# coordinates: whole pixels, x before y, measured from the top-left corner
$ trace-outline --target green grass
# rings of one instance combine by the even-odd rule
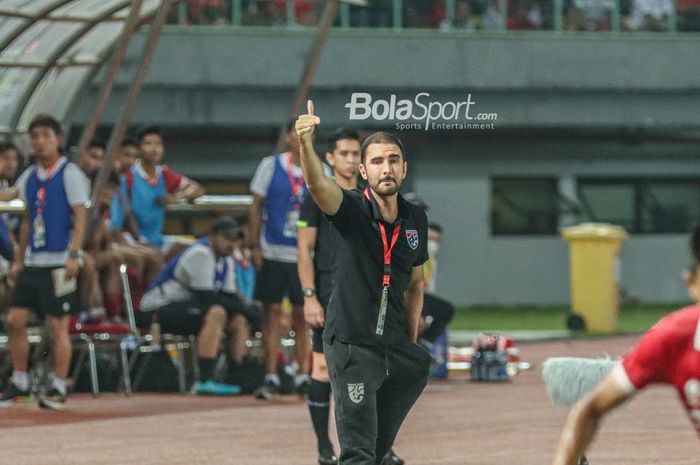
[[[451,330],[566,330],[566,319],[569,314],[569,305],[546,305],[542,306],[526,305],[510,306],[481,305],[477,306],[458,308],[450,327]],[[619,332],[624,333],[639,333],[648,329],[658,320],[669,312],[684,306],[684,304],[672,304],[626,304],[621,309],[619,319]]]

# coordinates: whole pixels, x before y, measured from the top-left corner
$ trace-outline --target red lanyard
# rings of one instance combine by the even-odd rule
[[[55,160],[52,163],[46,170],[46,177],[38,190],[37,195],[37,215],[42,217],[43,210],[43,206],[45,202],[46,196],[46,185],[49,181],[56,165],[60,159],[60,157]],[[37,177],[38,173],[39,165],[37,165]]]
[[[378,225],[379,227],[383,245],[384,269],[383,282],[383,286],[389,287],[390,283],[391,273],[392,251],[398,239],[401,228],[400,221],[395,224],[391,239],[391,243],[389,243],[385,227],[381,220],[378,220]],[[371,199],[367,188],[365,189],[364,194],[371,205]]]
[[[298,207],[300,203],[300,194],[304,186],[305,182],[303,176],[296,178],[292,175],[292,166],[293,166],[291,153],[289,153],[287,159],[287,172],[290,184],[295,201],[295,206]]]

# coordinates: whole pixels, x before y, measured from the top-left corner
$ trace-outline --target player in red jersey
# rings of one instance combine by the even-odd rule
[[[591,442],[603,416],[630,398],[638,391],[653,383],[672,385],[678,393],[696,430],[700,436],[700,307],[696,302],[700,302],[700,227],[693,232],[691,242],[695,263],[685,277],[690,296],[696,303],[668,315],[643,335],[639,342],[590,393],[575,405],[569,415],[554,458],[553,465],[575,465]]]

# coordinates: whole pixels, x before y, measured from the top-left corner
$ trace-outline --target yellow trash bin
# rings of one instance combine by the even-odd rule
[[[622,240],[628,238],[624,228],[614,225],[598,223],[583,223],[578,225],[561,229],[561,236],[569,242],[570,256],[571,303],[573,313],[582,316],[587,331],[598,333],[614,333],[618,327],[620,261],[619,257]]]

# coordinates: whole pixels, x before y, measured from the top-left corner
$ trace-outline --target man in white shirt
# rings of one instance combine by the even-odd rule
[[[255,298],[263,303],[265,310],[265,317],[262,330],[265,355],[265,384],[254,393],[258,399],[269,400],[279,392],[280,382],[277,372],[277,355],[279,347],[282,317],[282,299],[287,296],[292,305],[292,328],[295,334],[295,363],[297,368],[294,383],[298,393],[305,394],[310,382],[309,373],[309,330],[304,318],[303,309],[304,300],[297,270],[297,224],[301,205],[308,192],[300,164],[299,145],[292,119],[287,126],[287,151],[264,158],[258,166],[250,187],[254,197],[249,216],[252,257],[259,274],[256,280]]]
[[[17,183],[18,194],[27,207],[22,219],[18,246],[8,278],[9,284],[14,288],[11,307],[6,320],[13,366],[11,383],[0,399],[0,406],[9,406],[13,400],[30,395],[30,386],[27,372],[29,348],[26,335],[27,321],[32,311],[46,318],[53,337],[53,352],[55,376],[49,391],[40,393],[39,406],[43,408],[62,409],[66,402],[69,369],[72,351],[69,330],[70,315],[76,311],[76,279],[81,262],[87,215],[85,206],[90,197],[90,187],[87,179],[80,169],[60,153],[61,125],[51,116],[39,115],[30,123],[29,130],[32,147],[36,154],[36,164],[30,167],[22,174]]]
[[[155,322],[159,323],[162,332],[180,335],[197,335],[197,351],[201,378],[195,383],[195,392],[200,395],[234,395],[240,393],[240,386],[217,382],[214,378],[214,371],[219,350],[221,335],[231,317],[239,313],[251,318],[250,308],[237,294],[235,267],[232,257],[235,242],[239,236],[240,230],[238,224],[231,218],[222,218],[215,222],[209,235],[186,249],[168,262],[141,300],[140,326],[149,326]]]

